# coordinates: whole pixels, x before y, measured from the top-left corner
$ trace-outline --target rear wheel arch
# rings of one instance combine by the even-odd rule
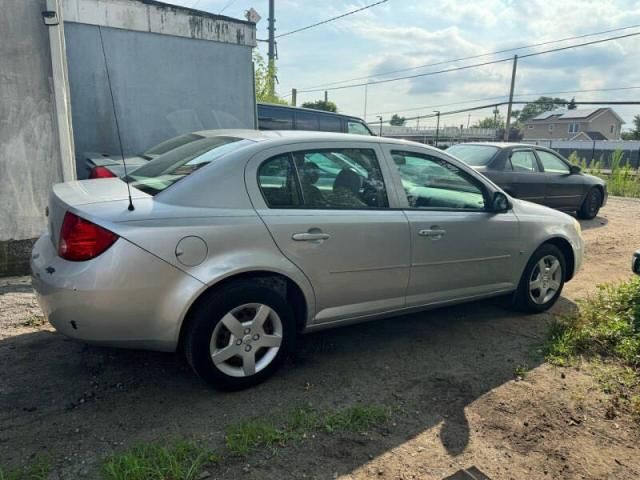
[[[294,313],[298,332],[301,332],[306,327],[309,308],[307,300],[302,289],[294,280],[283,274],[264,270],[258,270],[239,273],[225,278],[218,282],[205,288],[192,303],[184,316],[180,329],[178,341],[178,349],[182,348],[184,341],[185,332],[188,330],[188,326],[193,313],[203,301],[214,292],[235,283],[254,281],[260,285],[267,286],[282,295],[285,300],[289,303]]]

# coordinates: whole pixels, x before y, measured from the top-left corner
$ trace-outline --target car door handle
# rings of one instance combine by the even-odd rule
[[[417,231],[419,236],[429,237],[433,239],[437,239],[441,238],[446,234],[446,230],[440,229],[425,229]]]
[[[312,241],[325,240],[330,238],[330,235],[326,233],[313,233],[305,232],[303,233],[299,233],[293,234],[292,239],[296,241]]]

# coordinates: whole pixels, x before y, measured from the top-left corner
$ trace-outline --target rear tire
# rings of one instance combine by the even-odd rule
[[[544,244],[534,252],[525,268],[514,296],[514,307],[522,312],[538,313],[548,310],[556,303],[562,291],[565,282],[566,262],[563,254],[556,246],[549,244]]]
[[[221,390],[239,390],[253,386],[265,380],[277,370],[286,356],[294,347],[296,332],[294,315],[291,308],[281,294],[266,286],[250,281],[241,281],[225,286],[209,294],[196,307],[190,316],[184,338],[184,352],[187,360],[195,372],[208,383]]]
[[[583,219],[590,220],[596,217],[602,204],[602,194],[599,188],[592,188],[587,194],[580,208],[577,212],[579,218]]]

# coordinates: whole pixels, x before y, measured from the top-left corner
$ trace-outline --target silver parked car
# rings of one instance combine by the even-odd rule
[[[48,209],[49,230],[34,245],[32,259],[33,283],[45,314],[56,329],[66,335],[94,344],[168,351],[183,350],[195,371],[204,379],[222,388],[235,389],[252,385],[271,375],[294,344],[297,333],[510,293],[517,308],[533,312],[547,310],[558,299],[564,284],[577,273],[584,254],[579,222],[567,215],[533,203],[511,199],[487,178],[442,151],[419,144],[382,138],[330,133],[237,131],[217,131],[153,159],[126,178],[77,181],[54,185]],[[129,208],[126,180],[130,185],[133,208]]]

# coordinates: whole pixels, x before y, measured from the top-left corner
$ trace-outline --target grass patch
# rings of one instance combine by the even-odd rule
[[[527,365],[526,364],[524,365],[517,365],[514,370],[514,376],[515,378],[520,380],[524,380],[527,374],[528,370],[529,370]]]
[[[23,322],[23,326],[34,328],[38,328],[42,326],[46,323],[46,320],[44,316],[37,315],[33,315]]]
[[[203,471],[206,465],[218,463],[219,459],[213,452],[199,446],[193,442],[185,441],[175,441],[165,445],[154,443],[139,445],[124,453],[111,456],[104,463],[104,478],[111,480],[195,480]]]
[[[553,363],[562,365],[576,355],[597,356],[604,358],[613,358],[632,368],[640,368],[640,278],[635,278],[617,285],[599,285],[596,295],[579,303],[577,314],[564,317],[555,322],[550,329],[546,346],[546,357]]]
[[[245,455],[258,448],[285,444],[290,441],[298,440],[314,432],[325,432],[330,434],[344,432],[362,433],[385,422],[389,416],[388,410],[382,407],[373,405],[357,405],[340,410],[321,412],[309,407],[298,408],[290,412],[279,426],[261,419],[250,420],[231,425],[227,430],[225,437],[225,443],[228,450],[235,455]]]
[[[7,469],[3,469],[0,465],[0,480],[46,480],[51,470],[49,463],[46,459],[40,458],[30,465],[22,468],[9,470]]]
[[[582,170],[586,173],[598,176],[607,181],[607,190],[610,195],[618,196],[640,198],[640,170],[632,168],[628,163],[622,164],[625,153],[621,150],[615,150],[611,156],[610,173],[604,173],[602,168],[603,160],[601,159],[592,163],[588,166],[585,158],[581,158],[575,151],[567,158],[573,163],[580,166]]]
[[[577,312],[559,319],[550,326],[545,347],[546,359],[555,365],[566,366],[578,356],[592,360],[596,377],[604,392],[613,396],[616,403],[615,407],[627,408],[640,417],[640,347],[640,278],[635,278],[629,281],[614,285],[599,286],[596,295],[579,303]]]

